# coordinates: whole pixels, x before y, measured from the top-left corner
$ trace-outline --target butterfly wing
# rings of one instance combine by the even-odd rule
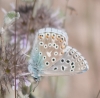
[[[44,29],[40,29],[37,34],[35,38],[35,41],[32,49],[31,56],[29,60],[29,64],[28,69],[30,73],[33,73],[31,74],[35,77],[36,77],[40,76],[38,75],[41,74],[41,70],[44,70],[49,68],[53,65],[60,60],[60,57],[61,59],[65,51],[68,44],[68,40],[67,33],[63,31],[57,29],[51,28],[42,28]]]
[[[63,55],[65,51],[68,44],[68,40],[67,33],[66,33],[63,31],[57,30],[59,29],[49,28],[42,28],[44,29],[40,29],[38,32],[38,36],[36,40],[37,40],[35,47],[32,48],[37,48],[37,46],[39,50],[39,54],[42,55],[44,64],[44,68],[42,69],[47,69],[57,62]]]
[[[36,36],[34,43],[32,51],[30,56],[29,61],[28,69],[31,74],[31,76],[33,76],[35,78],[39,78],[40,70],[42,70],[44,66],[43,58],[41,54],[39,52],[39,46],[37,38]],[[37,36],[39,34],[35,35]]]
[[[70,75],[77,74],[85,72],[89,69],[87,62],[81,54],[75,49],[69,46],[67,46],[66,51],[61,59],[53,65],[48,69],[47,70],[43,70],[41,76],[50,76],[65,75]]]

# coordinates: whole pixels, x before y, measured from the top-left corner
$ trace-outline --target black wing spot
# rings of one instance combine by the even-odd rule
[[[73,72],[75,70],[71,69],[70,71]]]
[[[57,60],[54,58],[52,58],[52,62],[55,62]]]
[[[62,68],[63,72],[65,69],[63,65]]]
[[[68,60],[65,61],[69,64],[70,62],[69,58]]]
[[[54,42],[53,46],[57,45],[55,44]]]
[[[55,49],[58,49],[58,45],[57,46],[56,44]]]
[[[72,62],[71,65],[74,65],[74,62]]]
[[[47,67],[49,64],[49,62],[44,63],[46,64]]]
[[[41,55],[42,55],[42,52],[38,53]]]
[[[43,59],[46,59],[46,56],[44,56]]]
[[[54,67],[55,72],[58,68],[56,67]]]
[[[45,50],[47,47],[47,45],[44,45]]]
[[[65,60],[63,59],[61,59],[61,63],[64,63]]]
[[[75,66],[72,66],[72,68],[75,68]]]

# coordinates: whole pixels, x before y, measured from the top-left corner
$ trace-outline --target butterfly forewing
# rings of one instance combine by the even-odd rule
[[[38,34],[37,41],[38,39],[38,43],[35,44],[38,44],[39,43],[38,49],[39,47],[39,52],[43,57],[44,64],[44,68],[42,69],[46,69],[50,67],[56,63],[59,59],[61,59],[66,49],[67,45],[68,38],[66,33],[56,29],[50,28],[45,28],[47,29],[43,28],[45,29],[40,29]]]
[[[87,62],[81,54],[75,49],[71,47],[67,46],[66,51],[61,59],[53,65],[47,70],[43,70],[42,74],[40,75],[45,76],[47,75],[48,76],[65,75],[70,75],[75,74],[82,73],[88,70],[88,66]]]

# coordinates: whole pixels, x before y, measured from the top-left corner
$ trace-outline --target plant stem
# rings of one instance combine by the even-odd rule
[[[100,90],[99,91],[96,98],[99,98]]]
[[[69,0],[66,0],[66,4],[65,11],[65,17],[63,25],[64,30],[66,27],[66,20],[67,12],[68,4]]]
[[[53,98],[56,98],[57,97],[56,92],[57,94],[57,87],[58,81],[58,77],[56,77],[54,90],[54,92],[53,96],[54,94]]]
[[[5,30],[2,26],[0,34],[1,40],[1,45],[2,51],[2,55],[5,61],[5,39],[4,35],[5,31],[4,33]]]
[[[17,97],[16,94],[17,94],[16,89],[16,28],[17,30],[16,25],[17,19],[15,17],[15,41],[14,39],[15,45],[14,43],[15,51],[14,61],[15,59],[14,64],[14,68],[15,76],[14,78],[15,82],[14,80],[15,84],[15,98]],[[15,4],[15,8],[17,9],[17,0],[16,0]],[[17,14],[17,10],[16,9],[16,14]]]

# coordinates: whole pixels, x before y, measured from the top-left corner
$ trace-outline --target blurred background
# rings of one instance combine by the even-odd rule
[[[58,10],[59,12],[59,17],[62,21],[63,20],[61,27],[65,29],[68,35],[69,39],[69,46],[71,46],[77,49],[86,59],[88,61],[89,69],[88,71],[82,74],[72,76],[68,76],[50,77],[43,77],[39,85],[36,89],[34,93],[35,98],[96,98],[97,95],[100,89],[100,52],[99,54],[100,46],[100,0],[38,0],[38,5],[37,3],[36,9],[38,9],[41,5],[45,5],[50,9],[52,10],[53,14],[53,15],[57,13]],[[7,11],[10,11],[14,9],[10,6],[12,2],[15,6],[15,0],[0,0],[0,28],[1,28],[3,24],[4,14],[1,9],[2,8],[3,8]],[[29,5],[31,4],[26,2],[27,3],[20,1],[22,0],[18,0],[18,3],[17,8],[21,5],[25,5],[26,3]],[[60,28],[58,25],[57,28]],[[99,97],[97,98],[100,98],[100,94]]]

